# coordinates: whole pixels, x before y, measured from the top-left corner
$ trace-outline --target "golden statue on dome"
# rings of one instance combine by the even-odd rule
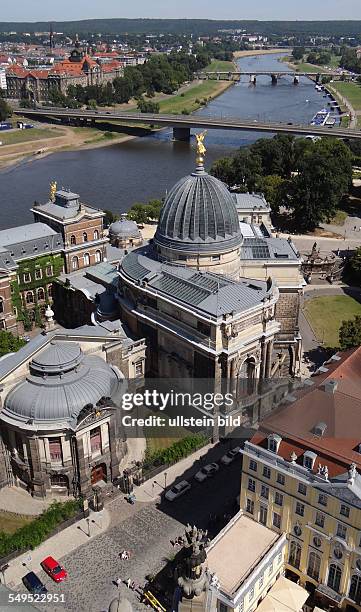
[[[56,181],[52,181],[50,184],[50,199],[53,203],[55,200],[55,196],[57,189],[57,183]]]
[[[196,137],[197,145],[196,149],[197,155],[196,160],[197,166],[203,166],[204,160],[204,156],[207,150],[204,144],[204,140],[207,133],[207,130],[195,135]]]

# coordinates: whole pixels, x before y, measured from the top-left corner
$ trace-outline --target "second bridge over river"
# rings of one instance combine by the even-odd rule
[[[331,71],[318,73],[306,71],[300,72],[284,71],[280,70],[274,71],[263,71],[201,71],[197,73],[197,78],[201,80],[209,79],[214,80],[222,80],[239,81],[242,76],[248,77],[250,82],[256,84],[258,76],[269,76],[273,84],[276,84],[281,77],[292,77],[294,84],[298,84],[300,77],[305,77],[312,78],[316,83],[320,83],[323,77],[329,77],[333,79],[341,79],[346,80],[352,76],[347,71],[343,72],[339,72]]]

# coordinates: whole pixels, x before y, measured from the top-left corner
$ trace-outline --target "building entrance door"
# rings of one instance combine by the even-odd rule
[[[92,468],[91,477],[91,484],[93,485],[102,480],[106,481],[106,468],[105,464],[101,464]]]

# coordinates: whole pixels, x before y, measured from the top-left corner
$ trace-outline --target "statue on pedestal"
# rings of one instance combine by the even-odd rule
[[[188,524],[185,529],[186,544],[183,550],[183,557],[181,562],[176,571],[176,579],[178,584],[182,589],[184,596],[189,599],[200,595],[205,591],[208,579],[203,566],[207,556],[205,549],[209,542],[208,536],[208,532],[197,528]]]

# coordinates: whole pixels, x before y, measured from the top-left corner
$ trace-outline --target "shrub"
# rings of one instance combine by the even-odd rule
[[[149,468],[165,464],[173,464],[186,457],[196,450],[207,444],[207,437],[203,434],[193,434],[175,442],[167,448],[154,451],[152,453],[146,452],[143,468]]]
[[[75,516],[82,507],[82,500],[71,499],[63,503],[55,501],[38,517],[11,534],[0,532],[0,558],[18,550],[34,549],[50,536],[57,526],[66,520]]]

